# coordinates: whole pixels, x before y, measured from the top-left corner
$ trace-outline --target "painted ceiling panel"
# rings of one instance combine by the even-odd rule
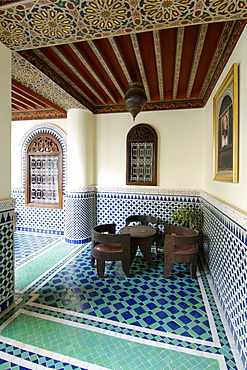
[[[73,108],[88,109],[94,113],[127,112],[123,99],[131,82],[139,81],[143,84],[148,100],[143,110],[180,109],[204,107],[246,24],[247,16],[247,1],[232,0],[208,1],[175,0],[171,1],[145,0],[121,1],[104,0],[92,0],[54,1],[50,0],[22,1],[0,0],[0,41],[13,51],[12,66],[13,93],[12,98],[12,119],[20,119],[65,117],[68,109]],[[38,102],[42,96],[43,101]]]

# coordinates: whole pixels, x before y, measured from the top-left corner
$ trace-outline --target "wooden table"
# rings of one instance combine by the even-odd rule
[[[131,249],[130,262],[131,264],[136,254],[138,245],[144,257],[148,262],[151,266],[155,267],[155,265],[153,261],[151,251],[151,247],[152,241],[157,232],[157,230],[150,226],[144,225],[136,225],[132,226],[127,226],[120,229],[120,233],[123,234],[130,234],[131,240]]]

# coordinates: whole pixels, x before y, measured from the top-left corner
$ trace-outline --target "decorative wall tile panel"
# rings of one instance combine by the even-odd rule
[[[79,193],[66,193],[65,216],[65,242],[73,244],[81,244],[91,240],[92,229],[94,225],[95,215],[95,192],[89,191],[91,192]]]
[[[25,194],[23,190],[12,189],[12,197],[16,199],[16,206],[17,230],[21,231],[38,232],[50,234],[63,235],[64,233],[64,205],[62,209],[52,209],[29,207],[25,207]]]
[[[116,224],[116,229],[118,230],[125,225],[125,220],[128,216],[136,214],[148,214],[159,218],[161,231],[164,223],[168,224],[171,223],[171,216],[175,210],[176,210],[183,204],[196,204],[200,208],[200,201],[199,197],[200,193],[195,191],[180,191],[176,193],[172,190],[160,189],[156,188],[152,189],[146,188],[120,188],[116,189],[110,188],[103,188],[97,187],[97,223],[103,223],[112,222]]]
[[[242,359],[247,369],[247,317],[246,313],[247,301],[247,259],[246,230],[244,227],[246,224],[246,217],[238,212],[218,202],[217,206],[224,210],[224,212],[204,199],[202,199],[203,223],[202,234],[203,232],[203,250],[210,272],[216,290],[232,331],[242,357]],[[214,200],[211,201],[216,204]]]
[[[14,211],[13,209],[14,201],[12,200],[0,202],[0,209],[5,209],[0,211],[0,312],[4,311],[13,301],[14,295],[14,254],[13,233]],[[11,209],[6,209],[7,205],[12,206]]]

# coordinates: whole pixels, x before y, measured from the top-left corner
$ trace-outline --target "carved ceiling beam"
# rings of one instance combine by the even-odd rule
[[[135,53],[139,69],[142,81],[143,86],[147,97],[147,100],[150,101],[151,99],[147,81],[146,75],[144,67],[140,50],[137,37],[136,34],[130,34],[132,43]],[[131,81],[134,82],[140,82],[138,81]]]
[[[22,85],[18,82],[13,79],[12,80],[12,90],[13,90],[17,93],[22,95],[23,96],[27,99],[37,104],[42,107],[46,108],[49,107],[61,113],[66,115],[66,111],[62,108],[61,108],[52,102],[39,95],[33,91],[31,93],[30,89],[29,89]]]
[[[164,85],[163,80],[162,63],[161,52],[160,39],[160,35],[159,31],[155,30],[157,31],[153,31],[154,46],[155,50],[156,60],[156,65],[158,78],[158,82],[159,90],[160,100],[163,100],[164,98]]]
[[[102,103],[105,103],[101,96],[100,97],[92,86],[85,78],[77,68],[75,68],[73,64],[69,62],[70,69],[82,82],[89,90],[93,91],[93,92]],[[71,81],[62,71],[58,70],[58,71],[64,80],[72,86],[89,102],[93,105],[94,105],[94,103],[82,89],[78,88],[78,86]],[[60,50],[56,47],[52,47],[52,49],[65,64],[67,64],[68,62],[66,58]],[[80,60],[84,63],[84,59],[78,51],[77,48],[75,48],[73,44],[69,44],[70,49],[75,53]],[[54,68],[58,68],[55,65]]]
[[[14,103],[14,104],[17,108],[17,110],[28,110],[28,106],[24,103],[17,99],[16,98],[14,95],[12,98],[12,100]]]
[[[226,22],[223,33],[222,32],[221,38],[218,44],[218,49],[214,56],[213,60],[210,66],[209,71],[204,82],[203,86],[201,90],[200,97],[204,99],[205,105],[211,93],[231,54],[245,26],[245,21],[237,21],[235,22]],[[236,34],[239,36],[236,38]]]
[[[124,100],[124,93],[115,77],[110,68],[103,57],[102,56],[97,47],[93,41],[88,41],[88,43],[94,53],[109,76],[114,84],[119,93]],[[112,97],[112,98],[115,104],[117,100]],[[105,87],[102,83],[102,87],[105,89],[106,89],[106,85]]]
[[[184,33],[184,27],[180,27],[178,28],[177,39],[176,54],[175,61],[176,59],[174,76],[173,93],[173,99],[176,99],[177,97],[178,86],[180,71],[182,56],[183,45]]]
[[[113,50],[120,65],[127,81],[130,86],[131,81],[132,83],[131,77],[126,66],[121,53],[119,49],[115,38],[110,36],[109,41]]]
[[[196,50],[194,54],[194,57],[192,66],[190,74],[188,87],[186,95],[187,98],[190,98],[192,90],[194,83],[195,78],[197,73],[199,63],[203,48],[204,42],[205,40],[208,27],[208,25],[206,24],[200,26],[200,29],[197,41]]]
[[[12,99],[15,101],[17,101],[24,104],[26,107],[27,110],[29,106],[30,108],[34,109],[42,108],[39,104],[39,106],[36,104],[25,98],[21,95],[15,92],[12,92]]]
[[[72,87],[62,78],[57,74],[50,69],[45,63],[36,56],[34,54],[32,51],[19,51],[18,53],[25,59],[37,68],[64,90],[69,94],[75,99],[91,111],[94,112],[95,107],[79,93]]]

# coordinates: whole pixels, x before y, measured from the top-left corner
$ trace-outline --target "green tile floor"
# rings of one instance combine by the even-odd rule
[[[209,276],[205,273],[202,263],[198,266],[197,279],[190,279],[189,271],[186,265],[176,264],[169,279],[163,279],[163,256],[162,251],[155,258],[156,268],[149,267],[141,254],[137,255],[131,267],[131,276],[128,278],[123,274],[120,263],[107,263],[105,278],[99,279],[90,265],[90,243],[80,246],[67,245],[62,238],[36,236],[18,232],[15,236],[16,262],[16,304],[0,320],[0,369],[106,369],[119,370],[172,369],[176,370],[231,369],[243,370],[236,348],[230,334],[212,287]]]

